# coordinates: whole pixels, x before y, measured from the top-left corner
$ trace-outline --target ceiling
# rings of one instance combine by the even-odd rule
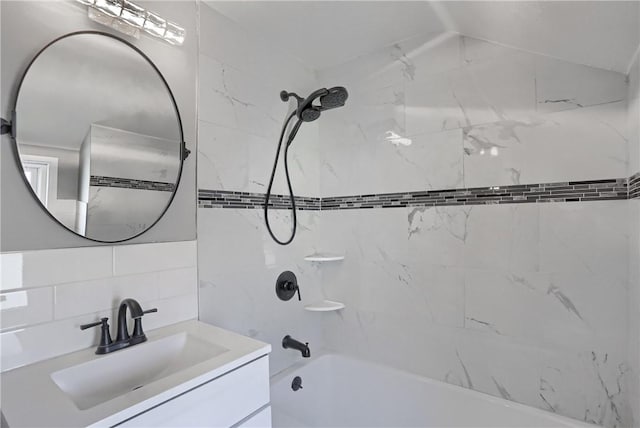
[[[345,1],[299,0],[295,1],[211,1],[207,3],[246,29],[283,47],[310,67],[321,69],[342,63],[356,57],[418,34],[450,31],[578,63],[625,73],[640,43],[640,1],[479,1]]]

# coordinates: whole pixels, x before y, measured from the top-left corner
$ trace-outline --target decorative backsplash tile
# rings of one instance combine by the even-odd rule
[[[264,207],[265,194],[259,193],[240,192],[217,190],[206,190],[200,189],[198,192],[198,208],[234,208],[238,209],[245,208],[251,209]],[[296,207],[300,210],[321,210],[321,198],[295,196]],[[290,200],[289,196],[281,195],[271,195],[269,205],[275,209],[286,209],[290,207]]]
[[[631,199],[639,199],[640,197],[640,172],[639,172],[629,178],[628,183],[628,198]]]
[[[627,179],[611,179],[590,181],[553,183],[476,188],[456,189],[436,191],[427,191],[336,197],[322,199],[322,209],[382,208],[416,206],[484,205],[489,204],[533,203],[542,202],[569,202],[622,199],[627,199]]]
[[[153,181],[141,180],[117,177],[97,176],[90,176],[90,185],[96,187],[113,187],[130,189],[158,191],[173,192],[175,188],[175,184],[173,183]]]
[[[341,196],[318,198],[296,196],[296,207],[302,210],[331,210],[434,206],[506,204],[555,202],[583,202],[592,201],[623,200],[640,197],[640,173],[628,178],[622,178],[595,180],[532,184],[440,190]],[[203,208],[239,208],[254,209],[264,207],[265,194],[200,189],[198,196],[198,207]],[[272,195],[269,206],[278,209],[290,208],[289,197],[284,195]]]

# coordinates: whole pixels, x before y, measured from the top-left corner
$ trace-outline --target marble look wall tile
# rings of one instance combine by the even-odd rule
[[[199,82],[199,105],[201,112],[198,116],[200,120],[231,128],[238,129],[250,134],[270,138],[274,138],[278,135],[279,127],[287,111],[287,105],[279,99],[279,90],[271,84],[255,78],[251,73],[234,68],[207,56],[200,54],[200,65],[201,73],[208,75]]]
[[[411,138],[411,144],[405,146],[392,140],[377,143],[374,168],[366,168],[364,164],[360,171],[370,171],[372,177],[361,177],[368,185],[361,193],[395,192],[399,189],[408,189],[413,188],[429,190],[463,187],[463,158],[460,148],[462,144],[462,131],[458,129],[439,133],[426,135],[421,135]],[[385,174],[379,174],[380,170],[385,170]]]
[[[618,392],[619,375],[624,369],[623,359],[611,352],[606,358],[601,349],[585,352],[548,348],[495,334],[423,323],[418,329],[399,334],[418,321],[407,314],[400,317],[363,311],[348,307],[342,313],[326,317],[326,340],[333,349],[365,359],[375,358],[379,362],[447,382],[582,420],[594,420],[604,426],[620,426],[611,405],[623,408],[624,396]],[[388,347],[388,337],[394,337],[394,347]],[[398,349],[410,349],[412,352],[399,352]]]
[[[320,144],[318,122],[304,124],[299,131],[289,151],[289,168],[294,194],[302,196],[319,196],[320,188]],[[256,140],[250,148],[250,184],[255,185],[255,189],[265,192],[272,169],[272,162],[275,157],[277,140]],[[289,194],[284,173],[284,149],[279,162],[273,186],[273,193]],[[329,112],[324,115],[333,113]]]
[[[463,63],[462,49],[464,48],[462,41],[463,37],[456,33],[445,32],[441,33],[429,34],[412,38],[392,46],[391,55],[405,65],[404,81],[411,81],[425,76],[438,74],[454,70],[460,67]]]
[[[411,136],[427,133],[434,133],[499,120],[493,111],[488,109],[479,91],[470,81],[467,69],[457,69],[445,73],[418,78],[405,84],[405,93],[406,135]]]
[[[265,193],[267,188],[277,147],[277,139],[265,138],[234,129],[220,126],[201,121],[199,125],[200,142],[198,152],[198,181],[200,188]],[[289,152],[289,166],[291,179],[294,184],[294,190],[297,195],[313,196],[319,194],[319,170],[320,160],[317,144],[317,125],[312,123],[302,128]],[[284,174],[284,153],[280,153],[279,164],[272,190],[276,194],[289,194]]]
[[[637,424],[640,419],[640,263],[637,262],[640,258],[640,199],[629,201],[630,209],[629,218],[630,222],[629,229],[630,233],[629,238],[629,293],[627,306],[628,310],[629,339],[628,346],[628,359],[630,367],[630,371],[627,378],[633,421]]]
[[[397,243],[397,237],[405,233],[402,220],[403,215],[402,210],[387,210],[381,213],[376,210],[365,210],[356,217],[354,238],[360,254],[355,253],[359,260],[360,277],[358,281],[361,285],[357,301],[349,302],[360,310],[380,314],[388,314],[398,316],[407,313],[416,314],[414,318],[421,318],[423,322],[461,323],[462,282],[459,274],[452,269],[417,265],[413,266],[408,263],[407,246],[401,244],[392,246],[384,243],[392,240]],[[369,230],[382,230],[383,223],[385,232],[381,234],[371,234]],[[351,285],[341,284],[346,287]]]
[[[417,305],[416,313],[424,315],[427,322],[454,327],[464,327],[464,270],[460,268],[433,266],[426,264],[415,264],[408,267],[408,281],[407,285],[413,289],[407,296],[415,306]],[[404,307],[409,309],[409,305]],[[397,311],[401,313],[407,311]]]
[[[627,176],[626,86],[621,74],[568,63],[466,37],[450,36],[440,40],[410,39],[406,46],[400,43],[395,58],[391,47],[319,73],[320,82],[344,80],[352,96],[335,121],[323,120],[320,132],[322,142],[322,193],[326,196],[339,194],[376,193],[381,192],[379,183],[371,184],[376,176],[359,177],[353,171],[361,173],[380,159],[388,160],[384,153],[376,154],[380,142],[388,142],[393,135],[415,141],[432,140],[439,134],[459,130],[463,132],[464,185],[472,187],[591,179],[595,177],[620,177]],[[423,173],[405,177],[405,171],[414,169],[433,170],[425,160],[440,159],[439,153],[425,158],[398,150],[402,165],[393,175],[399,177],[392,191],[419,190],[424,184]],[[373,82],[365,78],[365,65],[391,73],[392,78]],[[559,91],[575,101],[540,103],[540,98]]]
[[[510,270],[530,272],[538,270],[540,261],[539,248],[539,204],[527,204],[504,207],[495,205],[469,208],[464,245],[464,267],[478,269]]]
[[[198,151],[198,186],[201,188],[226,190],[245,191],[249,189],[248,177],[249,169],[248,149],[250,136],[244,132],[199,120],[198,127],[198,136],[199,140]]]
[[[576,204],[540,204],[540,272],[550,273],[573,272],[579,273],[608,274],[612,279],[627,280],[628,228],[629,213],[627,201],[612,201],[603,203],[587,202]]]
[[[534,59],[532,55],[515,51],[508,55],[490,60],[465,62],[465,66],[437,75],[424,75],[418,72],[414,80],[406,83],[405,91],[407,103],[407,134],[412,135],[465,127],[500,120],[513,120],[527,117],[535,108],[535,78]]]
[[[274,344],[272,372],[290,365],[298,356],[277,346],[285,333],[311,341],[312,350],[325,345],[329,348],[605,426],[629,424],[623,410],[626,392],[617,389],[625,368],[626,314],[626,252],[628,219],[620,201],[598,203],[379,209],[299,213],[299,235],[291,246],[279,247],[266,235],[261,210],[208,209],[199,211],[200,318]],[[308,142],[296,141],[293,163],[296,185],[327,196],[576,180],[627,176],[624,82],[618,74],[569,64],[458,35],[416,37],[317,74],[322,86],[346,85],[351,95],[345,108],[324,114],[318,130],[309,129]],[[288,84],[276,63],[289,64],[289,60],[269,62],[260,52],[262,44],[241,33],[235,52],[207,41],[200,54],[216,60],[200,66],[213,73],[201,93],[210,93],[210,122],[253,135],[256,139],[237,137],[246,146],[229,148],[230,160],[216,147],[201,149],[203,155],[214,155],[202,179],[223,186],[244,186],[243,191],[264,192],[264,161],[273,157],[269,131],[283,114],[270,92]],[[345,310],[322,315],[305,312],[297,301],[281,302],[275,298],[272,285],[280,270],[295,270],[302,285],[303,304],[323,297],[345,302]],[[317,250],[346,254],[345,261],[320,266],[302,261],[302,257]],[[276,234],[283,237],[289,230],[290,213],[276,209],[270,214]],[[297,85],[314,84],[301,67],[289,67]],[[388,131],[411,138],[411,145],[391,144]],[[239,32],[222,21],[220,40]],[[227,18],[206,15],[204,21],[214,23]],[[214,103],[221,85],[224,96]],[[231,98],[229,111],[222,107]]]
[[[317,74],[321,84],[327,86],[342,85],[354,90],[369,88],[374,89],[384,88],[403,82],[405,78],[409,78],[415,73],[415,66],[412,61],[415,56],[415,49],[419,48],[429,39],[438,35],[420,36],[371,52],[340,65],[326,68],[319,70]]]
[[[402,209],[394,210],[373,209],[340,213],[330,212],[322,213],[322,234],[323,250],[336,248],[336,242],[343,242],[345,246],[337,250],[345,255],[345,261],[338,266],[330,266],[323,270],[323,287],[329,298],[340,299],[346,304],[369,312],[399,315],[409,313],[423,320],[419,324],[430,322],[462,326],[463,276],[460,269],[439,264],[423,252],[419,251],[407,241],[406,211]],[[425,234],[420,241],[429,242],[434,237]],[[380,230],[375,234],[371,234],[370,230]]]
[[[462,57],[464,64],[473,64],[508,56],[520,52],[508,47],[471,37],[461,36],[460,39],[461,48],[460,48]]]
[[[282,125],[291,107],[289,103],[282,102],[279,96],[281,90],[295,91],[303,96],[317,88],[315,74],[296,59],[280,51],[275,51],[264,41],[249,35],[238,26],[207,6],[202,6],[201,27],[206,28],[205,37],[220,36],[220,40],[232,38],[237,49],[229,50],[203,39],[200,50],[199,119],[198,176],[200,188],[255,192],[265,192],[271,170],[271,163],[274,158]],[[296,185],[295,192],[307,196],[316,196],[319,191],[319,169],[318,134],[317,123],[306,123],[301,129],[290,151],[290,167],[292,179]],[[283,175],[279,172],[275,180],[273,191],[277,193],[285,193],[288,189]]]
[[[588,349],[596,345],[602,349],[615,350],[624,348],[626,341],[625,312],[619,309],[625,306],[626,292],[625,282],[612,280],[607,276],[569,273],[555,274],[526,273],[488,270],[468,270],[465,289],[465,327],[517,338],[551,348]]]
[[[629,167],[628,172],[630,176],[640,170],[640,56],[636,56],[635,62],[631,66],[628,78],[628,122],[629,148]]]
[[[596,348],[588,351],[570,353],[562,352],[552,356],[545,361],[545,365],[540,371],[540,397],[547,409],[570,416],[583,421],[607,427],[631,426],[627,410],[626,397],[626,390],[623,385],[623,379],[628,369],[623,355]]]
[[[271,82],[266,83],[262,80],[257,80],[252,73],[233,69],[229,69],[225,74],[225,95],[232,103],[236,119],[236,127],[251,134],[273,139],[277,137],[286,114],[288,106],[279,99],[280,88],[272,86]]]
[[[100,187],[90,186],[88,197],[86,227],[87,234],[98,240],[120,240],[141,234],[153,225],[158,218],[158,213],[162,213],[167,207],[173,194],[169,192],[150,191],[115,187]],[[70,225],[74,223],[70,220],[62,223]],[[74,213],[75,207],[67,211],[67,213]],[[73,214],[68,218],[72,218]]]
[[[640,219],[640,199],[630,200],[629,255],[629,300],[628,304],[629,316],[629,347],[628,358],[630,366],[630,372],[627,379],[633,420],[635,424],[640,423],[640,315],[640,262]],[[635,62],[632,64],[629,75],[629,88],[628,92],[629,102],[629,109],[628,118],[630,143],[629,148],[629,171],[633,174],[635,170],[640,170],[640,57],[636,56]]]
[[[356,58],[343,64],[318,70],[318,78],[324,86],[344,85],[353,90],[386,88],[403,82],[413,80],[419,75],[425,75],[438,74],[459,68],[462,63],[461,54],[461,37],[455,33],[429,33],[409,38]]]
[[[351,91],[347,105],[339,112],[343,121],[355,123],[367,143],[387,141],[389,131],[403,135],[405,131],[405,93],[403,84],[396,84],[375,90],[370,88],[356,89]],[[345,139],[341,135],[337,134],[338,139]]]
[[[633,175],[638,171],[640,171],[640,95],[633,98],[630,98],[628,102],[628,113],[629,151],[629,162],[628,167],[629,175]]]
[[[526,184],[540,182],[558,182],[593,179],[593,177],[625,177],[627,168],[627,141],[624,121],[626,106],[624,102],[567,111],[532,118],[526,121],[508,120],[464,128],[464,159],[465,187],[495,186],[511,184]]]
[[[629,201],[629,265],[629,292],[628,307],[629,343],[628,359],[630,367],[630,371],[626,379],[629,392],[630,411],[635,425],[640,424],[640,264],[637,260],[640,260],[640,198]],[[628,78],[629,83],[628,92],[629,159],[629,174],[635,174],[636,171],[640,171],[640,57],[636,56],[635,62],[632,64]]]
[[[225,74],[230,67],[226,66],[217,60],[201,54],[199,57],[198,108],[198,117],[199,121],[205,121],[210,123],[233,128],[237,127],[238,123],[233,101],[229,95],[226,83],[227,78]]]
[[[435,134],[421,135],[412,138],[406,145],[391,138],[392,129],[369,139],[362,136],[368,131],[357,129],[355,124],[345,135],[338,135],[333,138],[321,128],[322,147],[320,151],[323,158],[320,168],[322,192],[324,196],[332,196],[348,194],[368,194],[403,190],[456,188],[463,186],[463,168],[462,131],[458,129]]]
[[[615,426],[630,419],[624,411],[627,390],[618,391],[618,382],[626,374],[625,358],[621,353],[627,344],[626,317],[627,282],[615,272],[626,268],[621,248],[625,244],[626,201],[583,203],[585,208],[559,214],[568,204],[384,209],[331,211],[322,212],[320,239],[322,249],[345,254],[345,261],[322,267],[322,279],[324,296],[346,303],[346,309],[324,318],[324,341],[333,349],[579,419]],[[394,347],[389,350],[388,339],[394,337]]]
[[[216,58],[222,62],[238,69],[244,69],[248,68],[250,51],[249,36],[237,24],[204,3],[199,6],[200,20],[200,26],[201,33],[199,37],[200,42],[199,47],[200,52],[212,58]]]
[[[302,306],[323,299],[320,283],[320,274],[317,266],[302,259],[314,251],[313,245],[317,243],[316,226],[318,219],[317,213],[299,212],[298,235],[291,245],[284,247],[274,243],[267,234],[261,210],[208,209],[199,211],[198,219],[199,241],[199,290],[200,319],[207,322],[271,343],[274,349],[271,360],[271,372],[276,373],[294,362],[300,357],[294,351],[281,349],[280,342],[286,334],[309,342],[313,352],[322,348],[321,327],[317,314],[305,311]],[[287,269],[296,273],[301,289],[302,303],[296,299],[286,302],[280,301],[275,294],[275,282],[279,274]],[[271,223],[275,233],[282,239],[290,231],[289,215],[281,210],[271,210],[270,215]]]
[[[626,100],[626,90],[625,78],[623,74],[590,67],[542,56],[536,56],[536,82],[537,108],[539,112],[550,112],[566,110],[614,102]]]
[[[480,93],[484,104],[479,104],[478,107],[492,112],[501,120],[506,121],[527,120],[535,110],[536,104],[536,96],[535,59],[534,55],[494,45],[492,50],[480,48],[490,43],[477,41],[471,44],[472,48],[464,49],[472,58],[467,66],[468,74],[464,77],[476,87]],[[486,56],[491,60],[477,60],[475,56]],[[465,38],[468,44],[470,38]]]
[[[405,208],[406,222],[405,236],[408,241],[409,254],[412,262],[435,266],[456,267],[463,267],[465,246],[468,235],[468,223],[473,207],[427,207],[423,208]]]

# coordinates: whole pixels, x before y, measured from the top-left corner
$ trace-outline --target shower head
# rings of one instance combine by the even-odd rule
[[[326,110],[340,107],[344,106],[348,97],[348,93],[345,87],[334,87],[329,89],[327,94],[320,97],[320,102],[322,110]]]
[[[296,114],[299,119],[304,122],[312,122],[319,118],[322,111],[344,106],[348,95],[347,90],[343,87],[335,87],[330,89],[323,88],[315,91],[305,99],[303,99],[293,92],[282,91],[280,94],[281,99],[286,102],[292,97],[296,98],[298,105]],[[314,105],[313,103],[318,97],[320,101],[320,105]]]
[[[292,92],[280,91],[280,97],[283,102],[288,102],[292,96],[297,102],[297,108],[295,112],[288,112],[279,139],[276,155],[265,198],[264,205],[264,218],[268,232],[275,242],[281,245],[288,245],[295,237],[297,225],[296,208],[295,198],[291,184],[288,165],[288,151],[303,122],[311,122],[317,120],[320,116],[322,111],[344,106],[348,96],[347,90],[343,87],[334,87],[330,89],[323,88],[315,91],[305,99]],[[277,165],[287,128],[292,119],[297,116],[298,120],[289,131],[284,150],[285,176],[288,187],[292,213],[292,231],[290,237],[286,240],[279,240],[272,231],[269,221],[268,212],[272,188],[277,168]],[[320,105],[314,105],[313,102],[318,98]]]

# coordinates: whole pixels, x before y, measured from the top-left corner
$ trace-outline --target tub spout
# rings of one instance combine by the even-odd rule
[[[288,349],[288,348],[295,349],[301,352],[302,357],[306,358],[310,358],[310,350],[307,343],[302,343],[294,339],[291,336],[287,335],[282,339],[282,344],[283,348]]]

